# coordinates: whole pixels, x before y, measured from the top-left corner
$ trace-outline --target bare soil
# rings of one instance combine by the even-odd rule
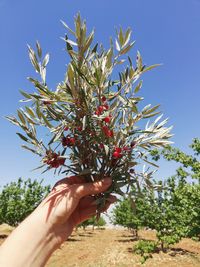
[[[200,242],[197,242],[190,239],[184,239],[165,253],[159,251],[153,254],[151,258],[146,261],[143,265],[140,263],[141,257],[138,255],[134,254],[133,249],[134,245],[138,242],[129,230],[119,229],[94,229],[96,230],[89,229],[85,231],[79,229],[78,231],[73,233],[71,237],[62,245],[60,249],[55,252],[47,263],[46,267],[137,267],[141,266],[150,267],[200,267]],[[139,231],[139,239],[155,240],[155,231]],[[0,238],[0,244],[6,239],[4,238]]]

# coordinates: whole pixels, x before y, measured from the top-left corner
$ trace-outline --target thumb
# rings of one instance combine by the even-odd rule
[[[79,197],[77,198],[81,198],[88,195],[92,195],[101,193],[107,190],[112,183],[112,178],[111,180],[110,176],[99,181],[91,183],[77,184],[75,187],[75,194]]]

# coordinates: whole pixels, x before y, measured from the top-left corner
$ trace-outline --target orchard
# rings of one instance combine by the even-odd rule
[[[38,160],[38,165],[34,170],[46,176],[45,185],[43,180],[19,178],[3,186],[0,191],[0,224],[18,227],[27,217],[31,220],[33,214],[48,204],[45,226],[53,224],[50,230],[55,230],[55,235],[61,248],[51,259],[47,266],[56,266],[55,262],[64,259],[58,266],[73,265],[75,255],[79,266],[87,267],[98,266],[139,266],[144,263],[148,266],[156,266],[159,257],[167,258],[167,264],[161,266],[170,266],[168,255],[177,256],[179,251],[188,256],[178,261],[179,266],[198,266],[200,259],[200,160],[200,138],[194,138],[190,147],[192,153],[185,152],[174,145],[172,126],[176,118],[169,120],[163,113],[166,107],[161,93],[147,87],[143,78],[151,82],[150,75],[158,70],[162,64],[147,65],[140,51],[135,50],[136,43],[132,38],[132,31],[130,27],[119,27],[107,43],[98,41],[94,30],[89,31],[85,21],[78,12],[74,19],[74,26],[72,27],[62,20],[63,34],[61,38],[65,55],[65,72],[57,83],[52,85],[48,72],[50,53],[45,53],[39,41],[27,47],[29,59],[34,72],[28,79],[31,87],[20,91],[21,95],[20,106],[13,115],[7,115],[6,119],[18,128],[17,133],[25,153],[31,152]],[[173,175],[164,177],[156,178],[156,172],[163,161],[169,164],[176,163],[178,166]],[[49,185],[48,176],[53,171],[60,181],[53,181],[53,185]],[[39,228],[29,233],[35,234],[33,241],[43,232]],[[187,250],[181,242],[190,242],[192,251]],[[188,131],[186,123],[189,112],[184,116],[184,130]],[[108,185],[104,191],[99,189],[98,185],[103,187],[106,180]],[[97,265],[87,265],[92,254],[95,255],[91,262]],[[172,95],[170,95],[170,104],[175,103]],[[0,227],[0,238],[5,236]],[[116,201],[112,210],[106,211]],[[150,55],[147,61],[152,64]],[[164,103],[163,107],[156,101]],[[184,114],[183,107],[179,112]],[[77,244],[76,251],[73,244]],[[46,254],[41,252],[40,256]]]

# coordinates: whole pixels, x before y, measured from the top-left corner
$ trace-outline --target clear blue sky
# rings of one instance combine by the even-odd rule
[[[107,46],[109,37],[115,35],[115,27],[121,26],[125,28],[129,26],[133,29],[133,38],[136,42],[135,51],[139,49],[146,64],[163,63],[162,67],[148,73],[143,77],[144,83],[141,93],[145,98],[145,103],[161,104],[161,110],[174,126],[173,132],[175,145],[185,151],[189,151],[187,147],[193,137],[200,137],[200,125],[199,121],[200,111],[199,107],[200,91],[200,0],[169,0],[165,1],[155,0],[109,0],[93,1],[89,0],[57,1],[21,0],[17,1],[11,0],[0,0],[0,95],[1,99],[0,112],[0,146],[1,150],[0,157],[0,185],[20,177],[45,178],[47,183],[53,183],[55,179],[49,172],[41,177],[40,172],[29,172],[38,165],[40,159],[25,151],[20,148],[21,142],[15,134],[18,129],[6,121],[3,116],[15,113],[20,106],[21,96],[18,89],[30,90],[30,86],[26,77],[34,74],[28,58],[26,44],[34,45],[35,41],[39,39],[44,51],[50,52],[51,59],[47,73],[48,84],[53,88],[63,77],[67,60],[63,50],[64,44],[59,37],[64,35],[65,31],[59,19],[66,21],[69,25],[73,27],[73,17],[80,10],[82,17],[86,18],[89,29],[96,28],[96,39]],[[162,163],[159,173],[160,177],[167,176],[173,173],[173,165]]]

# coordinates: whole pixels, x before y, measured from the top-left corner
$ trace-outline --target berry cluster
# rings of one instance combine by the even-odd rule
[[[103,114],[103,112],[108,110],[109,108],[109,107],[106,101],[107,100],[105,96],[104,95],[101,99],[102,103],[100,106],[99,105],[96,111],[95,110],[95,115],[99,116]]]
[[[69,135],[67,136],[62,138],[62,145],[65,147],[70,147],[75,145],[76,139],[74,137],[70,137]]]
[[[65,161],[65,158],[61,157],[60,155],[52,151],[48,150],[46,153],[46,155],[43,159],[43,162],[50,166],[52,168],[57,168],[63,165],[64,165]]]

